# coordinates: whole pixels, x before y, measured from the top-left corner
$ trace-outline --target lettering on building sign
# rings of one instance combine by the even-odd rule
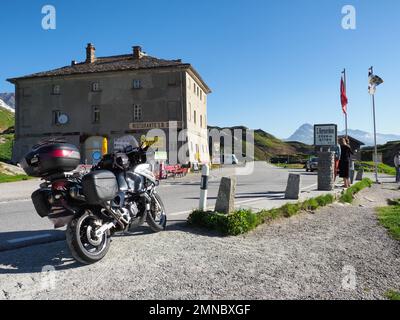
[[[314,128],[314,142],[315,146],[333,146],[337,144],[337,125],[331,125],[327,124],[329,125],[315,125]]]
[[[163,129],[174,128],[178,128],[182,127],[182,122],[180,121],[172,121],[168,122],[142,122],[130,123],[128,127],[132,130],[139,129]]]

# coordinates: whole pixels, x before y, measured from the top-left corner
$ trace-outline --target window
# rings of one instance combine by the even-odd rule
[[[194,121],[195,125],[197,120],[196,119],[196,110],[194,110]]]
[[[197,96],[199,96],[199,87],[197,87]]]
[[[141,121],[142,119],[142,109],[140,105],[134,105],[133,108],[133,120],[136,121]]]
[[[133,81],[133,88],[136,89],[140,89],[141,87],[141,80],[136,79],[134,80]]]
[[[60,85],[53,85],[52,90],[52,94],[55,95],[59,95],[60,93]]]
[[[92,106],[92,120],[94,124],[96,124],[100,123],[100,107],[98,106]]]
[[[193,92],[196,93],[196,85],[197,84],[193,83]]]
[[[53,125],[57,125],[59,124],[59,120],[60,112],[59,110],[55,110],[53,111],[52,112],[52,123]]]
[[[203,127],[203,117],[204,116],[200,115],[200,127]]]
[[[200,92],[200,100],[202,100],[203,93],[201,89]]]
[[[97,92],[100,91],[100,86],[99,82],[93,82],[92,85],[92,90],[93,92]]]

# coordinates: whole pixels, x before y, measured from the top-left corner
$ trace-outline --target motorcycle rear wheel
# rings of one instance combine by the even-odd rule
[[[109,249],[111,241],[109,231],[104,233],[101,238],[97,238],[93,235],[96,228],[96,223],[99,219],[90,211],[86,210],[83,214],[73,219],[69,224],[66,231],[66,238],[67,244],[74,259],[83,264],[91,264],[99,261],[106,255]]]

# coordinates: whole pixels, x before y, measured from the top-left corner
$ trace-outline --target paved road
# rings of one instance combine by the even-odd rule
[[[52,225],[48,219],[42,219],[37,215],[29,198],[32,191],[38,187],[39,181],[26,181],[28,182],[4,184],[0,185],[0,251],[7,250],[34,244],[57,241],[64,238],[64,232],[60,230],[54,230]],[[307,191],[316,189],[316,175],[307,173],[302,170],[288,170],[279,168],[260,162],[256,162],[252,173],[248,175],[237,175],[236,206],[241,207],[249,207],[258,208],[278,206],[281,204],[289,172],[300,172],[302,176],[302,188]],[[169,225],[186,219],[189,212],[198,206],[199,198],[199,174],[179,179],[172,179],[162,183],[159,188],[159,192],[165,204],[169,217]],[[215,204],[221,176],[233,176],[237,173],[234,166],[212,171],[209,186],[209,199],[208,203],[212,208]]]

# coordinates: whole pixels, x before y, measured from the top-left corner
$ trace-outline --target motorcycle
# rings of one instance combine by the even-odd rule
[[[129,233],[146,222],[153,232],[159,232],[165,230],[167,219],[164,205],[157,191],[158,182],[147,163],[147,152],[152,144],[145,142],[137,148],[129,146],[124,151],[105,155],[89,172],[74,171],[80,165],[80,154],[77,148],[61,139],[53,139],[44,141],[33,147],[31,151],[24,157],[20,164],[28,175],[42,178],[44,181],[31,197],[35,208],[39,216],[49,218],[57,229],[66,226],[66,240],[72,256],[78,261],[85,264],[95,263],[103,258],[109,250],[112,235],[117,232]]]

